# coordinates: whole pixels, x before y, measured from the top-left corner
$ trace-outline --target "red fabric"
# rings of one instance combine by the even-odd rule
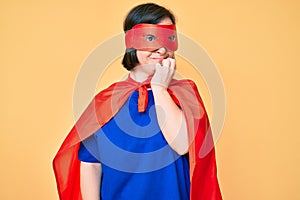
[[[178,43],[176,30],[176,26],[173,24],[168,25],[150,24],[137,24],[131,29],[126,32],[125,38],[125,42],[126,48],[134,48],[140,50],[151,51],[156,50],[162,47],[164,47],[172,51],[176,51],[178,47]]]
[[[111,119],[123,105],[133,91],[144,85],[149,84],[150,78],[143,83],[139,83],[128,77],[128,79],[114,84],[96,95],[69,133],[60,148],[53,161],[53,167],[56,179],[59,196],[61,200],[81,200],[80,185],[80,163],[77,152],[81,141],[91,135]],[[191,200],[220,200],[222,199],[217,178],[217,172],[214,147],[211,131],[207,115],[202,101],[195,84],[189,80],[172,80],[168,90],[175,103],[179,105],[183,111],[186,118],[190,141],[189,156],[191,184]]]
[[[138,111],[140,112],[144,112],[146,110],[148,103],[148,96],[147,87],[149,86],[145,85],[143,85],[139,87],[138,90],[139,94],[138,101]]]

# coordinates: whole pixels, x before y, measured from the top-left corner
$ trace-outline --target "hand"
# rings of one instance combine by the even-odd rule
[[[151,81],[151,86],[160,86],[166,89],[167,87],[168,89],[169,84],[171,81],[174,75],[176,63],[175,59],[169,58],[162,60],[162,64],[161,66],[158,62],[155,67],[156,69]]]

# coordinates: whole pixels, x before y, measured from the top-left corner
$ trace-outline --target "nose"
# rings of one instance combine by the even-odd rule
[[[164,47],[160,47],[162,48],[159,48],[156,52],[160,54],[160,55],[164,55],[169,51]]]

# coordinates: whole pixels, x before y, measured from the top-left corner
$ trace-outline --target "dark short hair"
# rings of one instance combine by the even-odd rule
[[[124,32],[128,31],[129,30],[134,26],[141,23],[156,24],[158,24],[162,19],[166,18],[170,18],[173,24],[175,24],[175,18],[173,14],[167,9],[163,7],[153,3],[145,3],[147,4],[142,4],[135,7],[130,11],[125,19],[123,26]],[[136,49],[129,49],[131,50],[126,50],[122,61],[122,65],[128,70],[131,70],[139,63],[137,58]]]

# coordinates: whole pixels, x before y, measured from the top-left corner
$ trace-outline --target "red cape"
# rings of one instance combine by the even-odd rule
[[[150,83],[149,79],[142,83],[138,83],[129,77],[127,80],[115,83],[95,96],[92,101],[75,124],[61,146],[53,161],[53,167],[56,179],[59,196],[61,200],[82,200],[80,189],[80,162],[77,154],[81,141],[94,133],[111,119],[119,110],[124,104],[134,90],[140,89],[141,87]],[[221,200],[222,198],[218,182],[214,145],[210,126],[207,114],[195,83],[189,80],[172,80],[169,86],[168,91],[175,103],[181,107],[186,119],[190,141],[189,156],[191,187],[190,196],[192,200]]]

